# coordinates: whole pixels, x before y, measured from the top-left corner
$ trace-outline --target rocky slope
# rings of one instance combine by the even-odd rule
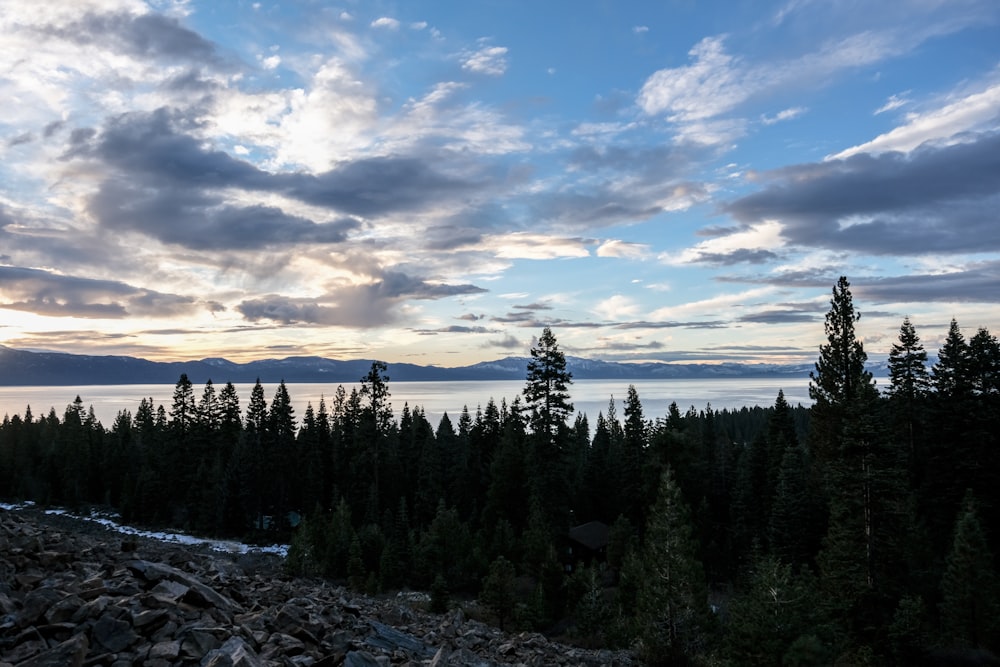
[[[283,576],[278,558],[261,554],[234,556],[120,535],[64,517],[52,517],[37,511],[0,512],[0,667],[105,665],[165,667],[198,665],[206,667],[448,665],[632,665],[631,655],[623,652],[591,651],[556,644],[537,634],[510,635],[466,617],[459,609],[444,615],[428,614],[402,597],[385,600],[358,596],[326,582]]]

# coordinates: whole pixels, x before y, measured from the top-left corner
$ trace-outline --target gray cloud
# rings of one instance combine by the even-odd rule
[[[434,329],[429,329],[415,330],[419,333],[426,334],[451,333],[471,333],[475,334],[498,333],[497,329],[482,327],[472,327],[457,325],[450,325],[450,326]]]
[[[398,321],[401,315],[399,305],[405,299],[433,300],[450,296],[481,293],[487,291],[474,285],[454,285],[429,283],[422,279],[397,272],[385,272],[376,283],[344,286],[320,298],[291,298],[278,295],[268,295],[258,299],[243,301],[236,309],[249,321],[269,320],[289,324],[313,324],[364,328],[388,324]]]
[[[648,343],[608,340],[598,347],[586,348],[600,355],[609,352],[626,352],[648,350],[659,350],[664,348],[665,344],[659,341],[646,342]]]
[[[626,170],[641,179],[644,183],[661,182],[685,177],[693,158],[690,152],[676,146],[637,147],[627,146],[610,146],[602,149],[587,145],[575,149],[570,155],[568,161],[570,167],[590,172],[606,170],[616,174]]]
[[[603,323],[567,320],[559,318],[540,319],[531,311],[522,312],[509,312],[505,315],[489,317],[491,321],[501,323],[515,325],[519,327],[541,329],[546,327],[557,328],[601,328],[607,326]]]
[[[626,221],[635,221],[648,219],[662,212],[662,206],[654,203],[652,197],[641,197],[634,193],[626,193],[614,191],[601,187],[595,187],[589,194],[575,193],[559,193],[538,195],[529,199],[533,219],[585,228],[598,227]]]
[[[81,45],[97,44],[133,56],[154,59],[171,59],[198,63],[222,62],[215,45],[198,34],[184,27],[175,19],[158,14],[147,14],[137,15],[124,12],[102,13],[88,13],[78,20],[60,27],[51,26],[42,32]]]
[[[863,276],[850,276],[851,290],[856,300],[872,304],[937,302],[944,303],[1000,303],[1000,259],[972,263],[962,269],[945,273],[912,274],[886,277]],[[827,267],[812,271],[800,271],[757,277],[747,276],[741,277],[731,276],[717,278],[722,282],[762,284],[788,288],[820,288],[828,293],[831,285],[836,283],[837,277]],[[818,315],[825,313],[827,308],[825,303],[820,306],[805,303],[801,304],[779,304],[784,310],[780,312],[813,312]],[[861,308],[864,316],[897,316],[898,313]]]
[[[868,278],[852,279],[852,292],[859,298],[874,303],[939,302],[989,303],[994,304],[1000,303],[1000,261],[988,261],[974,264],[961,271],[941,274],[923,274],[878,278]]]
[[[712,225],[701,228],[694,233],[698,236],[710,238],[721,237],[748,230],[748,226],[731,226]]]
[[[190,312],[198,306],[194,299],[135,287],[122,282],[61,275],[37,269],[18,267],[0,267],[0,294],[5,299],[0,304],[4,308],[27,311],[44,315],[92,318],[122,318],[130,315],[175,316]]]
[[[19,145],[30,143],[34,140],[34,135],[29,132],[25,132],[10,138],[6,143],[7,147],[15,147]]]
[[[728,323],[724,321],[684,322],[659,322],[637,321],[616,324],[613,328],[626,330],[631,329],[663,329],[676,328],[699,329],[714,329],[726,327]]]
[[[301,323],[335,325],[348,323],[341,321],[339,310],[336,306],[325,306],[313,299],[283,297],[278,295],[266,295],[261,298],[243,301],[236,309],[247,319],[251,321],[268,320],[276,321],[285,324]],[[380,317],[376,323],[384,323],[390,320]]]
[[[771,324],[779,324],[823,321],[823,316],[819,314],[790,310],[767,310],[742,316],[738,318],[737,322]]]
[[[54,121],[49,123],[44,127],[43,132],[43,136],[46,138],[50,138],[63,128],[66,124],[66,122],[62,120]]]
[[[154,112],[126,114],[110,121],[100,135],[74,131],[75,148],[66,158],[81,156],[99,160],[111,167],[116,174],[108,177],[90,201],[90,211],[105,227],[138,231],[161,240],[195,249],[251,249],[278,244],[342,242],[360,224],[346,215],[374,217],[403,210],[417,210],[470,191],[478,185],[444,176],[419,159],[396,157],[370,158],[348,163],[322,174],[291,173],[271,174],[221,151],[206,149],[196,138],[177,130],[191,123],[176,111],[161,109]],[[340,214],[339,221],[322,223],[287,214],[275,207],[225,205],[219,191],[229,188],[281,194]]]
[[[510,334],[500,339],[491,339],[481,347],[486,348],[518,349],[523,347],[523,343]]]
[[[717,266],[730,266],[738,264],[765,264],[770,262],[779,258],[778,254],[771,251],[760,249],[739,249],[726,253],[713,253],[701,252],[694,261],[700,263],[705,263]]]
[[[663,202],[673,200],[682,205],[707,200],[710,194],[704,183],[686,180],[692,167],[704,154],[689,147],[649,147],[622,144],[597,148],[591,145],[581,145],[566,156],[566,172],[585,174],[578,184],[564,189],[530,196],[525,201],[531,212],[531,218],[578,228],[600,227],[624,222],[645,220],[664,212]]]
[[[995,211],[1000,210],[1000,132],[970,137],[968,142],[942,147],[925,145],[908,154],[890,153],[879,155],[858,154],[845,159],[787,167],[768,174],[770,182],[763,190],[724,205],[723,210],[746,224],[774,218],[784,223],[783,235],[793,244],[886,255],[914,255],[994,251],[1000,249],[1000,229]]]
[[[236,207],[222,204],[220,198],[195,190],[164,187],[153,190],[118,181],[106,181],[89,202],[89,211],[109,229],[138,231],[161,241],[199,250],[250,250],[268,246],[302,243],[339,243],[345,241],[349,232],[359,227],[359,223],[351,219],[319,224],[305,218],[286,214],[279,208],[267,206]]]
[[[293,197],[308,203],[358,215],[375,216],[397,211],[421,209],[476,189],[478,185],[438,173],[422,160],[408,157],[380,157],[356,160],[319,175],[285,174],[276,176],[274,187]]]

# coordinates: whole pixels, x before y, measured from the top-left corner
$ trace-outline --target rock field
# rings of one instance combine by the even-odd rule
[[[381,599],[361,596],[321,580],[294,578],[283,574],[279,557],[261,554],[231,555],[126,536],[67,517],[49,516],[38,510],[0,511],[0,667],[145,666],[156,667],[192,666],[213,667],[447,665],[632,665],[630,653],[581,649],[557,644],[536,633],[509,634],[465,616],[460,608],[443,615],[428,614],[405,597]]]

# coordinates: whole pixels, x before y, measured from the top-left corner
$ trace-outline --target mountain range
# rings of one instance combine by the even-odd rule
[[[292,357],[237,363],[221,358],[210,358],[194,361],[160,362],[127,356],[98,356],[15,349],[0,345],[0,386],[51,386],[141,384],[175,384],[183,372],[196,385],[210,379],[216,384],[284,381],[290,383],[332,382],[337,383],[357,383],[370,370],[373,361],[368,359],[338,360],[312,356]],[[771,377],[807,377],[814,364],[785,365],[729,363],[715,364],[692,364],[655,362],[629,363],[595,360],[567,356],[567,369],[575,379],[649,379]],[[525,378],[529,357],[508,357],[502,359],[458,367],[424,366],[405,363],[389,363],[387,375],[391,381],[521,380]],[[871,367],[875,375],[885,375],[884,369]]]

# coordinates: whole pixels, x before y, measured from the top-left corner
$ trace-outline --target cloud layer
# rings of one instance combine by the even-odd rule
[[[523,349],[536,328],[554,326],[570,352],[623,359],[797,359],[815,349],[830,284],[848,273],[859,297],[879,306],[871,338],[885,339],[905,313],[938,328],[954,316],[980,317],[967,325],[1000,327],[996,271],[1000,261],[1000,130],[999,9],[985,0],[952,3],[900,2],[871,7],[862,20],[844,3],[765,3],[706,21],[703,7],[681,14],[657,5],[610,15],[598,2],[582,2],[571,19],[531,3],[480,7],[474,15],[423,7],[294,10],[280,6],[122,0],[84,0],[71,6],[9,0],[0,16],[0,46],[11,65],[0,72],[0,95],[9,102],[0,121],[0,308],[5,314],[4,340],[31,347],[77,348],[90,338],[106,348],[119,338],[163,358],[290,349],[319,354],[349,350],[398,359],[421,353],[462,364]]]

